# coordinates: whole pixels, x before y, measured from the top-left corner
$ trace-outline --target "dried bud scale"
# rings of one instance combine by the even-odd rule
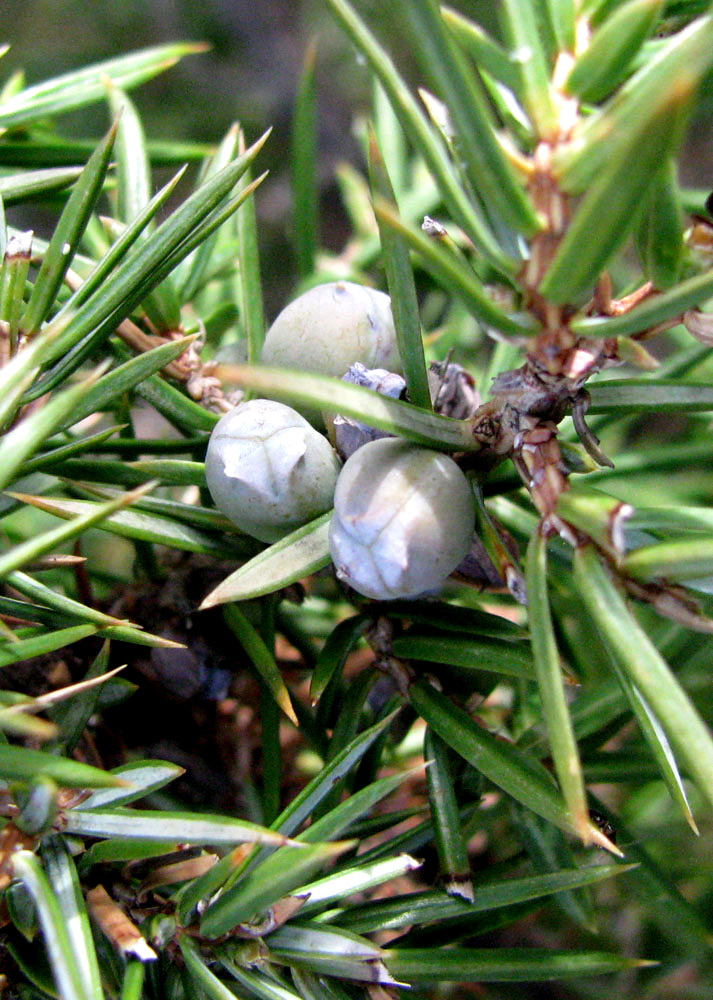
[[[474,415],[481,403],[480,395],[471,374],[461,365],[451,361],[450,356],[443,362],[434,361],[429,365],[428,380],[434,411],[456,419],[468,419]]]
[[[364,445],[347,461],[339,478],[334,500],[335,511],[330,530],[330,550],[338,577],[365,597],[383,600],[415,596],[439,588],[470,550],[473,538],[475,517],[473,496],[464,474],[448,456],[412,445],[400,439],[386,438]]]
[[[436,412],[458,419],[472,418],[480,404],[480,398],[472,376],[459,364],[451,362],[450,358],[442,362],[432,362],[428,371],[428,381],[432,402]],[[348,369],[342,380],[354,384],[362,386],[394,399],[408,398],[406,381],[401,375],[382,369],[369,369],[358,361]],[[345,461],[358,448],[367,443],[390,435],[351,418],[338,414],[331,421],[333,442],[341,458]],[[327,419],[328,428],[331,422]]]
[[[404,398],[406,391],[406,382],[401,375],[381,368],[371,369],[359,362],[355,362],[347,371],[342,380],[351,384],[362,386],[394,399]]]
[[[387,432],[378,430],[352,418],[337,414],[331,421],[334,444],[341,458],[345,460],[366,443],[388,436]],[[383,395],[396,399],[403,398],[406,392],[406,382],[402,376],[383,369],[369,369],[358,361],[348,369],[342,380],[371,389]]]
[[[273,542],[330,509],[340,464],[327,440],[293,409],[275,401],[256,399],[238,405],[218,422],[210,438],[206,455],[206,478],[211,495],[217,507],[243,531],[265,542]]]

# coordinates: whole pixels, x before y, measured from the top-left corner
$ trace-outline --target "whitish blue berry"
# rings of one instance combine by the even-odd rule
[[[266,335],[262,353],[262,362],[267,365],[304,370],[340,377],[356,362],[361,362],[368,368],[383,368],[400,371],[400,365],[389,295],[348,281],[337,281],[316,286],[292,301],[277,317]]]
[[[216,506],[241,530],[263,541],[275,541],[331,508],[340,463],[325,437],[320,434],[296,411],[281,403],[262,399],[254,399],[240,404],[220,419],[213,431],[207,449],[205,465],[208,487]]]
[[[364,445],[349,458],[340,473],[334,498],[334,514],[330,529],[330,551],[338,577],[359,593],[374,599],[389,599],[411,597],[439,588],[470,550],[474,534],[474,502],[468,482],[460,469],[448,456],[409,444],[401,439],[386,438]]]

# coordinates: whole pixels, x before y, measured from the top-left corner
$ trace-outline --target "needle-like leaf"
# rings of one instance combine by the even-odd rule
[[[393,434],[399,434],[417,443],[439,450],[478,451],[479,446],[472,436],[468,422],[453,420],[400,401],[381,395],[363,387],[311,373],[294,370],[254,366],[222,365],[220,370],[226,378],[246,387],[257,389],[291,402],[346,415]]]
[[[220,208],[267,139],[267,132],[241,156],[204,183],[145,240],[133,246],[115,270],[72,316],[62,333],[46,352],[52,360],[57,359],[88,336],[100,330],[106,339],[120,319],[125,317],[196,245],[196,233],[200,241],[211,232],[211,220],[217,225],[224,221]],[[238,195],[230,208],[231,212],[244,200],[247,189]]]
[[[681,582],[713,576],[713,537],[709,534],[702,534],[696,537],[669,540],[635,549],[622,562],[622,571],[635,579],[645,581],[659,579],[663,579],[673,582]]]
[[[362,934],[401,928],[417,923],[426,925],[446,920],[461,919],[483,911],[511,906],[517,903],[597,883],[623,873],[634,867],[612,864],[563,869],[551,874],[541,874],[519,878],[500,878],[496,880],[479,881],[473,900],[465,900],[436,889],[410,894],[407,899],[390,900],[386,899],[364,902],[340,914],[337,919],[341,924]]]
[[[83,381],[63,391],[50,400],[41,408],[22,420],[0,440],[0,489],[4,489],[15,477],[26,459],[32,455],[46,439],[67,425],[75,422],[75,414],[83,401],[93,389],[106,366],[105,365],[85,377]]]
[[[506,273],[512,272],[516,266],[515,262],[504,253],[480,213],[469,200],[457,180],[441,144],[435,137],[426,119],[387,54],[347,0],[326,0],[331,10],[357,48],[364,56],[389,97],[405,133],[416,150],[422,156],[439,185],[445,203],[476,245],[495,266]]]
[[[296,850],[288,846],[274,853],[243,878],[224,892],[205,910],[200,923],[201,933],[209,937],[218,937],[238,924],[256,919],[280,898],[296,889],[329,862],[356,845],[351,841],[324,844],[311,844]]]
[[[116,122],[92,155],[75,186],[56,227],[38,273],[29,302],[20,322],[24,332],[33,333],[38,330],[51,309],[56,293],[72,261],[73,255],[99,195],[108,169],[118,126]]]
[[[500,638],[479,636],[469,637],[447,632],[433,631],[413,627],[405,635],[396,637],[392,643],[395,655],[456,668],[473,674],[483,670],[531,681],[535,679],[532,654],[526,644],[505,641]]]
[[[488,295],[475,273],[466,266],[462,258],[454,254],[436,240],[407,224],[394,212],[392,206],[377,197],[373,206],[379,223],[402,238],[418,256],[427,270],[462,300],[477,319],[503,333],[511,336],[526,335],[535,332],[536,324],[531,317],[520,314],[506,314]]]
[[[104,98],[106,80],[110,78],[117,86],[128,89],[148,80],[172,66],[188,54],[204,51],[205,45],[198,43],[171,43],[141,50],[61,75],[20,90],[0,106],[0,129],[12,128],[69,111]]]
[[[143,213],[151,198],[151,175],[150,164],[143,126],[139,115],[133,103],[125,92],[108,81],[107,86],[109,105],[113,116],[118,122],[117,138],[115,142],[117,182],[116,202],[118,219],[125,224],[129,224]],[[170,275],[143,301],[142,305],[153,325],[159,331],[177,330],[180,323],[180,303]]]
[[[475,78],[460,51],[446,29],[440,14],[439,5],[432,0],[413,0],[403,9],[413,29],[413,36],[422,67],[437,84],[442,98],[447,104],[456,134],[456,146],[464,161],[469,181],[489,210],[516,231],[531,235],[540,227],[536,213],[497,140],[486,101]]]
[[[640,692],[614,660],[619,680],[633,710],[643,735],[656,761],[660,773],[674,802],[676,803],[689,826],[698,836],[698,829],[693,816],[682,778],[668,740],[659,721]]]
[[[85,997],[89,1000],[103,1000],[104,995],[102,987],[99,966],[84,898],[74,862],[65,842],[57,835],[45,839],[42,848],[42,858],[47,878],[53,890],[69,934],[69,941],[79,972]]]
[[[201,610],[233,601],[247,600],[262,596],[287,586],[323,568],[330,562],[328,534],[331,515],[330,511],[270,546],[237,569],[209,593],[200,606]]]
[[[518,71],[508,52],[479,25],[451,7],[443,6],[441,12],[444,21],[462,47],[473,59],[479,68],[483,69],[513,92],[518,92],[520,84]]]
[[[547,541],[543,532],[535,531],[528,546],[527,563],[528,616],[532,649],[543,715],[546,722],[555,769],[563,796],[567,804],[580,837],[586,844],[589,839],[590,822],[580,758],[567,704],[558,650],[550,610],[547,583]]]
[[[461,825],[449,754],[449,747],[431,730],[427,728],[424,740],[424,756],[429,765],[426,772],[427,784],[441,872],[441,877],[446,893],[473,902],[474,894],[467,848]]]
[[[40,776],[47,776],[63,786],[82,788],[102,788],[126,785],[125,781],[119,777],[84,763],[67,758],[59,757],[51,753],[18,746],[5,745],[0,745],[0,774],[4,780],[32,782]]]
[[[179,842],[232,845],[242,843],[284,845],[286,838],[254,824],[229,817],[200,813],[162,811],[158,812],[116,808],[109,809],[94,809],[72,810],[67,813],[63,828],[65,832],[91,837],[118,837],[145,840],[151,839],[168,843]],[[100,771],[108,779],[109,775]]]
[[[98,627],[91,625],[79,625],[55,631],[30,636],[6,643],[0,640],[0,668],[61,649],[96,633]]]
[[[400,234],[386,226],[380,225],[380,236],[398,348],[410,400],[415,405],[430,410],[432,406],[428,383],[415,282],[410,262],[408,245]],[[369,134],[369,166],[372,191],[387,202],[397,212],[393,187],[373,129]]]
[[[241,329],[247,343],[248,363],[256,363],[260,360],[265,333],[265,326],[256,207],[252,192],[264,178],[264,174],[255,181],[251,182],[250,167],[238,183],[238,197],[242,199],[242,209],[234,218],[238,246],[239,268],[237,279],[237,302],[240,314]],[[245,154],[245,142],[243,132],[238,132],[238,151],[241,156]]]
[[[73,511],[64,514],[72,519],[69,524],[48,531],[37,537],[26,540],[0,556],[0,577],[5,577],[13,571],[31,562],[40,556],[51,551],[65,541],[77,537],[88,528],[100,523],[114,512],[131,504],[134,498],[154,488],[155,483],[148,483],[103,504],[89,505],[90,510],[86,508],[76,517],[72,518]],[[32,498],[19,494],[13,495],[25,502],[35,501],[35,506],[41,506],[44,501],[39,498]]]
[[[30,851],[22,850],[15,853],[12,859],[12,866],[16,877],[21,879],[31,896],[36,906],[44,941],[58,993],[65,1000],[87,1000],[100,994],[87,992],[86,977],[80,969],[74,945],[62,906],[38,860]]]
[[[121,508],[130,504],[133,498],[154,487],[157,483],[153,480],[148,483],[105,503],[59,498],[44,498],[18,494],[10,494],[36,507],[61,518],[69,519],[69,524],[52,530],[19,545],[4,555],[0,555],[0,576],[25,564],[45,552],[50,551],[62,541],[77,536],[88,527],[96,524],[104,530],[123,537],[166,545],[185,551],[199,552],[206,555],[224,556],[234,548],[227,538],[210,534],[168,518],[139,511],[122,511]],[[234,551],[236,555],[244,555],[243,547],[237,542]]]
[[[335,626],[321,651],[313,672],[310,690],[312,700],[316,702],[321,696],[334,675],[344,667],[347,657],[361,637],[369,624],[369,616],[365,614],[361,614],[345,619]]]
[[[629,611],[622,596],[592,546],[579,547],[575,553],[575,575],[582,598],[608,643],[621,668],[636,685],[658,718],[676,754],[696,782],[701,793],[713,804],[713,740],[690,700],[652,642]]]
[[[652,963],[611,953],[595,952],[559,951],[544,949],[482,949],[396,948],[384,952],[384,964],[394,976],[412,983],[425,984],[446,981],[544,981],[575,976],[587,976],[638,968]]]
[[[529,0],[505,0],[501,10],[511,50],[511,58],[520,74],[520,91],[523,102],[541,138],[547,139],[556,136],[559,124],[557,112],[550,85],[550,69],[548,65],[548,55],[543,44],[543,34],[536,18],[535,5]],[[565,50],[573,44],[573,0],[549,0],[550,11],[556,10],[559,15],[557,21],[558,34],[567,36],[557,40]],[[569,5],[569,12],[563,9]]]
[[[574,816],[566,805],[546,771],[532,766],[534,762],[509,743],[499,740],[480,726],[427,682],[418,681],[408,690],[411,703],[441,737],[449,745],[493,782],[524,805],[566,831],[581,835]],[[615,853],[620,853],[590,820],[587,825],[588,838]]]
[[[598,101],[608,96],[624,78],[635,56],[648,36],[654,29],[662,4],[662,0],[630,0],[621,5],[595,32],[586,50],[578,57],[565,83],[565,90],[585,101]]]
[[[641,219],[635,234],[637,248],[647,277],[658,290],[665,290],[675,285],[682,267],[685,249],[682,212],[675,163],[670,159],[661,168],[644,204]]]
[[[224,619],[248,655],[260,677],[271,693],[279,707],[294,724],[298,726],[298,721],[291,703],[290,694],[273,656],[260,635],[253,627],[245,616],[235,605],[231,604],[224,609]]]
[[[577,210],[553,260],[540,285],[541,294],[558,303],[581,301],[593,288],[602,272],[635,224],[642,195],[657,175],[657,168],[670,154],[678,142],[687,107],[690,103],[691,91],[682,83],[675,91],[666,95],[648,109],[647,116],[630,122],[627,135],[611,153],[592,183]],[[596,229],[597,239],[593,240],[590,234]]]

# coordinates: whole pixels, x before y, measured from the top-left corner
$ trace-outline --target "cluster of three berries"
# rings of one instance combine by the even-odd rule
[[[458,466],[446,455],[388,436],[360,446],[343,465],[326,436],[320,414],[308,413],[309,420],[292,408],[271,400],[256,399],[241,403],[217,422],[206,453],[206,478],[215,504],[241,530],[265,542],[274,542],[333,507],[329,547],[338,577],[362,595],[380,600],[409,597],[437,590],[470,550],[474,532],[474,504],[470,486]],[[369,368],[399,369],[399,360],[389,298],[383,293],[346,281],[318,285],[286,306],[266,335],[262,360],[267,365],[313,371],[340,377],[357,361]]]

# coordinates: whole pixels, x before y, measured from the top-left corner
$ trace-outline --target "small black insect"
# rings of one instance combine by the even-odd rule
[[[704,204],[706,210],[711,217],[713,217],[713,192],[710,193],[706,199]]]
[[[612,843],[616,844],[617,834],[615,829],[606,817],[597,811],[595,810],[590,810],[590,818],[597,826],[601,831]]]

